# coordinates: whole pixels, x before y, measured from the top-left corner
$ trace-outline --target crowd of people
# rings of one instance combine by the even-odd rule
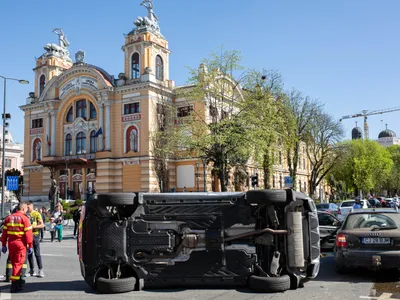
[[[4,255],[8,252],[5,281],[11,281],[11,293],[17,292],[23,289],[25,282],[24,277],[29,276],[45,277],[40,249],[40,244],[43,240],[46,230],[46,222],[49,222],[50,240],[52,243],[56,238],[60,243],[63,239],[63,223],[64,211],[61,203],[57,203],[54,211],[48,211],[45,206],[39,209],[35,209],[32,201],[19,203],[10,213],[3,223],[3,230],[1,238],[2,246],[1,250]],[[73,218],[75,222],[74,237],[76,238],[81,206],[74,210]],[[26,260],[28,260],[29,266],[29,272],[26,274]],[[35,260],[38,268],[35,271]]]

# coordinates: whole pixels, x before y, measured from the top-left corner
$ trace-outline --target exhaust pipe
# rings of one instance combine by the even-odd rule
[[[288,246],[288,263],[289,267],[301,268],[305,266],[304,252],[303,243],[303,235],[302,216],[302,212],[289,212],[287,215],[287,225],[290,233],[287,238]]]

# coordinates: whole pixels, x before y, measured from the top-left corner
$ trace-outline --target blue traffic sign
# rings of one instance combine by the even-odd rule
[[[7,179],[7,187],[6,185],[7,190],[18,190],[19,186],[18,188],[18,182],[19,176],[8,176]]]

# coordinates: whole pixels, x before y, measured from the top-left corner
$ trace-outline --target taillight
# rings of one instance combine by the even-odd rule
[[[326,211],[330,214],[331,214],[331,211],[330,210]]]
[[[336,238],[336,246],[339,247],[345,247],[343,248],[347,247],[347,245],[346,238],[344,234],[338,234]]]
[[[341,212],[339,208],[338,210],[338,214],[341,214]]]

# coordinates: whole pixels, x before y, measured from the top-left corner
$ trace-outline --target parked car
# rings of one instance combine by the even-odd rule
[[[246,286],[257,292],[279,292],[300,287],[303,283],[317,277],[320,263],[320,239],[317,210],[313,200],[304,194],[289,190],[255,190],[244,193],[142,193],[98,194],[97,198],[87,202],[82,210],[79,228],[78,252],[82,276],[89,285],[101,293],[119,293],[148,288]]]
[[[343,222],[346,217],[351,210],[352,210],[355,203],[355,200],[343,200],[345,201],[341,202],[338,211],[338,216],[339,220]],[[371,206],[371,204],[366,200],[364,198],[361,202],[364,209],[370,208]]]
[[[396,204],[393,198],[386,198],[385,201],[387,205],[386,207],[393,208],[394,208]]]
[[[335,251],[335,263],[337,272],[341,273],[345,272],[354,267],[364,267],[372,269],[400,269],[400,215],[398,211],[393,209],[376,208],[376,209],[357,210],[349,214],[336,236]]]
[[[370,204],[372,208],[378,208],[382,207],[381,203],[378,199],[374,198],[370,198],[372,199],[368,199],[368,201]]]
[[[325,211],[335,216],[337,216],[338,212],[338,206],[334,203],[319,203],[321,204],[316,204],[317,210],[320,211]]]
[[[342,224],[340,220],[331,214],[327,212],[322,211],[318,211],[318,217],[320,233],[320,248],[326,250],[333,250],[335,243],[336,238],[336,234]]]

